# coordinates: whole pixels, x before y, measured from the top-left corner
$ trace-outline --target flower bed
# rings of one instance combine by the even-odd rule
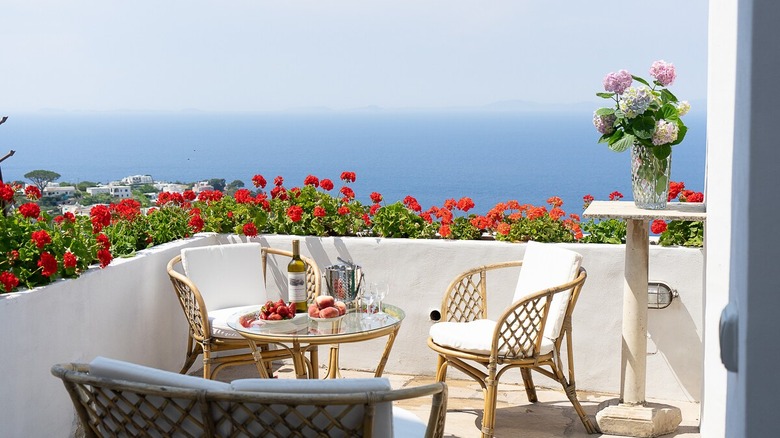
[[[433,206],[425,210],[412,195],[394,203],[386,203],[382,195],[376,192],[370,194],[370,203],[360,203],[349,184],[356,180],[355,172],[343,172],[340,177],[341,186],[337,191],[333,181],[308,175],[301,186],[286,187],[283,177],[277,175],[271,189],[262,175],[252,177],[255,190],[242,188],[229,195],[219,191],[160,193],[155,207],[143,214],[139,201],[127,199],[108,206],[99,205],[92,208],[89,217],[66,214],[52,218],[41,210],[35,202],[41,193],[33,187],[25,190],[24,198],[15,192],[19,189],[6,184],[0,185],[0,199],[6,203],[16,202],[19,206],[0,219],[0,287],[4,293],[45,284],[60,278],[77,277],[92,264],[108,265],[114,257],[130,256],[139,250],[190,236],[200,231],[239,234],[252,237],[262,234],[279,234],[319,236],[366,236],[396,238],[478,240],[486,237],[509,242],[539,241],[546,242],[625,243],[625,224],[613,220],[580,222],[579,214],[564,212],[562,199],[555,196],[549,198],[545,206],[522,204],[516,200],[499,203],[483,215],[469,212],[475,207],[471,198],[446,199],[441,206]],[[661,232],[660,244],[701,246],[703,227],[699,224],[671,222],[661,231],[662,224],[654,224],[654,232]],[[683,183],[671,183],[670,200],[701,202],[701,193],[684,190]],[[613,191],[609,199],[618,200],[623,196]],[[585,208],[594,197],[585,195]]]

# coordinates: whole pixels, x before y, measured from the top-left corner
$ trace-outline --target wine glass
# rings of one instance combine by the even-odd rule
[[[360,300],[365,310],[366,318],[371,319],[373,315],[373,305],[376,298],[373,287],[363,288],[363,292],[360,297]]]
[[[371,286],[373,290],[373,293],[377,302],[378,310],[379,314],[383,312],[383,308],[382,304],[387,295],[389,291],[389,284],[386,282],[374,282]]]

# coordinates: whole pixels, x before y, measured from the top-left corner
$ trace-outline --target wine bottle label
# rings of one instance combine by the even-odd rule
[[[304,272],[296,273],[298,272],[288,272],[288,296],[289,302],[304,302],[307,300],[306,279],[306,273]]]

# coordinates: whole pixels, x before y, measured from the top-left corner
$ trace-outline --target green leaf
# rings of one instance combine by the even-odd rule
[[[661,160],[666,159],[671,153],[671,146],[669,145],[662,145],[658,146],[654,146],[652,149],[652,152],[655,157]]]
[[[609,108],[598,108],[600,109],[596,110],[595,114],[599,116],[610,115],[615,113],[615,109]]]
[[[613,134],[603,134],[599,139],[597,143],[606,143],[612,135]]]
[[[660,118],[665,119],[669,121],[675,121],[679,120],[679,113],[675,105],[670,103],[666,103],[660,108],[659,112]]]
[[[677,139],[673,142],[672,141],[671,146],[673,146],[681,143],[685,137],[687,133],[688,128],[683,124],[681,120],[678,120],[678,129],[679,127]]]
[[[639,82],[649,87],[650,85],[647,81],[640,77],[633,75],[632,74],[632,78],[638,82]]]
[[[666,102],[678,102],[678,100],[676,96],[667,89],[662,89],[661,91],[662,99]]]
[[[609,136],[608,143],[610,146],[622,138],[624,134],[624,132],[618,130]]]
[[[633,145],[635,139],[634,135],[629,134],[625,134],[617,141],[609,145],[610,149],[616,152],[623,152]]]
[[[655,119],[651,116],[643,116],[635,119],[632,123],[632,129],[635,136],[641,139],[651,139],[655,129]]]
[[[616,94],[614,93],[610,93],[600,92],[595,94],[599,97],[606,98],[611,98]]]

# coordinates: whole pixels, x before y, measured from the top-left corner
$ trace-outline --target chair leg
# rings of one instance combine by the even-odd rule
[[[212,379],[211,361],[211,356],[209,348],[205,348],[203,352],[203,379]]]
[[[527,396],[529,402],[534,403],[538,401],[537,395],[535,389],[535,387],[531,373],[531,370],[527,368],[521,368],[521,374],[523,379],[526,392]]]
[[[496,410],[498,382],[496,379],[496,364],[489,364],[489,373],[485,383],[486,384],[484,406],[481,432],[483,438],[491,438],[494,436],[495,420],[495,410]]]
[[[566,378],[556,366],[553,373],[558,377],[558,380],[567,396],[581,420],[588,434],[595,434],[600,432],[598,428],[593,423],[585,412],[578,399],[576,393],[575,385],[572,381],[570,385]]]
[[[437,355],[437,365],[436,369],[437,371],[436,378],[437,382],[445,382],[446,380],[447,368],[448,364],[446,358],[442,355]]]
[[[198,346],[199,344],[193,342],[192,336],[188,336],[188,340],[187,351],[185,362],[181,370],[180,369],[180,374],[186,374],[192,366],[197,358],[201,351],[201,350]]]

